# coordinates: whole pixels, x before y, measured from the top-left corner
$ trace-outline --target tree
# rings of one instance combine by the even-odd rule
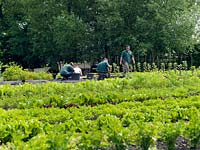
[[[123,3],[122,8],[126,8],[125,12],[121,12],[125,21],[125,26],[127,27],[127,31],[131,34],[135,36],[137,44],[136,48],[139,52],[142,49],[147,49],[148,55],[151,55],[151,60],[155,61],[155,58],[160,58],[165,53],[174,50],[177,52],[182,52],[186,51],[189,46],[193,45],[193,41],[192,36],[194,34],[194,30],[195,22],[193,17],[191,16],[194,5],[194,1],[178,0],[156,0],[152,1],[146,0],[142,3],[138,0],[131,1],[129,0],[125,0]]]
[[[138,61],[159,62],[162,60],[162,56],[167,53],[173,53],[184,59],[183,55],[193,53],[193,47],[197,44],[197,22],[199,19],[199,3],[195,0],[142,0],[126,0],[122,1],[118,0],[50,0],[0,0],[0,57],[3,62],[15,61],[26,67],[32,68],[45,66],[46,64],[55,65],[57,61],[63,60],[66,61],[88,61],[93,62],[97,61],[102,57],[108,57],[113,61],[117,61],[112,57],[120,55],[122,48],[125,44],[130,44],[133,49]]]
[[[29,39],[27,33],[27,29],[26,14],[25,3],[22,3],[24,2],[19,0],[13,1],[9,0],[5,1],[2,0],[0,3],[1,9],[0,8],[1,14],[0,12],[1,16],[0,26],[1,32],[0,36],[1,40],[1,58],[4,62],[15,61],[25,66],[27,66],[27,52],[29,48],[28,43],[29,43]]]
[[[55,43],[55,47],[54,47],[57,53],[56,55],[62,60],[73,61],[77,61],[82,60],[81,57],[83,53],[81,50],[83,48],[85,37],[86,39],[86,33],[87,29],[85,25],[82,21],[81,19],[80,19],[76,16],[72,14],[70,15],[66,13],[68,12],[63,12],[61,15],[54,18],[54,21],[52,26],[53,30],[53,40]]]

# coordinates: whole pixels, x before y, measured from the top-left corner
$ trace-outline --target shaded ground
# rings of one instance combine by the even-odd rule
[[[79,80],[74,80],[70,79],[66,80],[61,79],[47,80],[24,80],[8,81],[0,81],[0,85],[10,84],[13,85],[21,85],[25,83],[26,81],[26,83],[30,83],[34,84],[39,83],[56,82],[65,83],[73,83],[82,82],[88,80],[97,80],[97,74],[91,74],[94,76],[89,77],[91,76],[85,77],[85,76],[83,77]],[[117,76],[115,75],[111,75],[110,78],[117,78]]]
[[[200,145],[198,145],[198,148],[195,148],[191,146],[189,140],[181,136],[177,138],[175,142],[175,150],[200,150]],[[156,146],[156,150],[169,150],[171,149],[167,147],[169,146],[164,142],[160,140],[158,140]],[[131,145],[133,146],[129,146],[128,150],[141,150],[142,148],[142,146],[137,146]]]
[[[0,84],[1,85],[9,84],[14,85],[21,85],[25,83],[33,83],[31,84],[42,83],[53,82],[68,83],[72,83],[81,82],[85,81],[85,79],[77,80],[65,80],[59,79],[56,79],[52,80],[28,80],[22,81],[24,80],[12,81],[1,81]]]

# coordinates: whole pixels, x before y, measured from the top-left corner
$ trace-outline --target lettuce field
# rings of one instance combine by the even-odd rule
[[[40,84],[32,84],[26,83],[22,85],[0,85],[0,149],[5,150],[102,150],[146,150],[150,149],[167,150],[187,150],[191,149],[196,150],[200,149],[200,72],[196,71],[194,72],[185,71],[180,74],[172,71],[167,72],[157,72],[131,73],[125,78],[106,79],[102,81],[88,80],[84,82],[74,83],[60,83],[52,82]]]

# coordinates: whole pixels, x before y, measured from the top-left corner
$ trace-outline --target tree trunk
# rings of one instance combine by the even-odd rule
[[[4,18],[3,17],[2,4],[0,4],[0,19]]]
[[[107,58],[109,58],[109,46],[108,48],[107,44],[105,44],[104,49],[104,56]]]
[[[69,0],[67,5],[68,13],[71,14],[72,10],[72,0]]]

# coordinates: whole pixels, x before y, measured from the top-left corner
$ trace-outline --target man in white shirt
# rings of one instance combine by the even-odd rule
[[[74,69],[74,73],[80,74],[80,76],[82,76],[82,72],[81,68],[78,68],[80,67],[76,64],[75,63]]]

